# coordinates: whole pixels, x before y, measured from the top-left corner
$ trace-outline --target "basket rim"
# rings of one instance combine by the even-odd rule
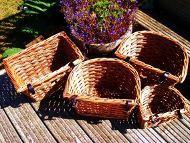
[[[128,38],[123,38],[125,39],[121,41],[121,43],[118,48],[115,52],[114,54],[118,57],[122,59],[127,59],[125,58],[130,57],[132,60],[137,58],[133,57],[127,56],[121,54],[120,51],[125,45],[125,48],[127,48],[126,45],[127,45],[127,41],[125,40],[129,39],[134,36],[141,34],[151,34],[159,36],[164,38],[168,40],[173,42],[174,44],[179,45],[179,48],[183,51],[184,59],[184,65],[182,70],[180,74],[180,76],[176,76],[170,73],[173,76],[171,77],[177,81],[177,82],[182,83],[183,83],[186,77],[188,70],[189,59],[188,56],[187,49],[175,39],[171,37],[165,35],[160,32],[151,31],[145,30],[141,31],[137,31],[131,34]],[[133,60],[136,62],[138,61],[139,63],[144,64],[148,67],[151,67],[147,69],[149,69],[157,71],[164,71],[160,69],[152,66],[148,64],[145,63],[145,62],[137,60]]]
[[[73,45],[76,49],[74,49],[78,52],[76,53],[79,54],[79,58],[85,59],[84,58],[84,57],[81,52],[78,48],[75,47],[77,47],[74,42],[71,41],[67,34],[65,33],[67,32],[62,31],[58,33],[49,37],[49,38],[43,40],[30,46],[15,54],[11,56],[4,59],[3,60],[3,61],[8,62],[9,60],[13,60],[13,59],[18,57],[24,53],[26,52],[30,52],[31,51],[37,47],[41,46],[41,44],[42,46],[44,42],[49,41],[52,39],[57,38],[60,36],[63,37],[67,36],[65,37],[69,38],[69,42],[72,42]]]

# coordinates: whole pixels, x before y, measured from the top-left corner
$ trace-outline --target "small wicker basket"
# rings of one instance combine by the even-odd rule
[[[128,63],[118,59],[96,58],[97,59],[92,59],[84,62],[76,66],[70,74],[68,78],[63,96],[70,99],[73,102],[76,112],[81,115],[105,118],[128,119],[127,118],[130,114],[136,105],[140,95],[140,79],[135,69]]]
[[[83,56],[79,50],[66,34],[65,32],[61,32],[43,41],[33,45],[19,53],[13,56],[6,58],[3,62],[6,70],[17,91],[18,92],[22,92],[30,97],[32,100],[37,101],[41,100],[47,95],[55,90],[58,82],[71,70],[71,66],[78,64],[84,60]]]
[[[189,104],[187,104],[186,100],[183,96],[176,88],[172,87],[165,87],[158,85],[154,85],[152,86],[147,86],[143,89],[141,93],[140,104],[140,113],[139,120],[142,128],[153,127],[157,126],[162,123],[171,121],[176,118],[180,118],[181,117],[181,113],[185,113],[185,112],[189,111]]]
[[[185,48],[181,46],[178,42],[162,34],[150,31],[139,31],[141,32],[136,32],[131,35],[130,37],[123,40],[119,47],[115,53],[116,56],[122,59],[126,59],[133,65],[140,75],[142,86],[143,87],[147,85],[153,84],[157,84],[161,83],[163,84],[172,85],[178,83],[182,83],[185,79],[187,74],[189,61],[187,52]]]

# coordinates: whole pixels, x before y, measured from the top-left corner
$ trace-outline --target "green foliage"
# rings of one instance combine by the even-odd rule
[[[30,27],[23,27],[21,31],[26,34],[30,34],[34,36],[35,37],[37,37],[39,34],[40,33],[36,30]]]
[[[115,18],[118,18],[122,16],[124,11],[119,6],[115,1],[115,3],[111,2],[108,0],[101,0],[97,2],[92,6],[92,11],[95,13],[98,18],[99,22],[100,22],[104,21],[106,17],[111,16]]]
[[[39,0],[28,0],[23,3],[23,7],[27,9],[24,10],[26,14],[30,14],[33,15],[43,13],[45,12],[57,3],[59,1],[53,0],[49,1]]]
[[[24,49],[13,47],[12,48],[6,49],[2,55],[3,58],[5,58],[13,55],[23,50]]]

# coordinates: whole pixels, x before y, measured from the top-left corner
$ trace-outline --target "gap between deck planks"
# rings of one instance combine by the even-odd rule
[[[3,143],[10,142],[22,142],[22,141],[14,128],[8,118],[6,114],[0,105],[0,142],[5,142]]]
[[[167,142],[176,140],[178,142],[189,141],[189,132],[188,134],[190,122],[189,114],[185,115],[184,119],[175,121],[168,124],[161,125],[160,127],[141,130],[141,129],[135,130],[137,129],[128,129],[126,134],[120,132],[116,130],[116,131],[112,130],[110,122],[106,120],[101,123],[96,125],[92,125],[83,120],[79,120],[75,121],[71,116],[71,119],[66,119],[58,117],[53,117],[56,119],[48,120],[43,120],[41,121],[35,113],[36,111],[38,114],[39,105],[35,103],[32,103],[32,108],[30,104],[25,104],[20,107],[6,107],[2,109],[7,115],[11,119],[17,117],[11,121],[14,128],[13,132],[15,133],[15,128],[19,134],[24,142],[30,141],[34,140],[38,142],[43,141],[47,139],[51,142],[56,142],[54,141],[62,142],[60,141],[69,142],[73,141],[88,142],[129,142],[127,141],[134,142],[163,142],[167,141]],[[147,15],[140,11],[138,13],[137,20],[140,24],[147,28],[147,29],[161,32],[169,36],[173,37],[177,37],[180,42],[187,47],[190,42],[186,41],[181,37],[174,33],[174,34],[166,27],[165,27]],[[177,139],[173,133],[173,129],[176,129],[176,132],[182,131]],[[10,96],[7,94],[11,94],[11,96],[18,96],[14,93],[10,93],[8,89],[6,96]],[[8,102],[13,102],[14,100],[18,101],[17,97],[13,97],[16,99],[12,99]],[[38,127],[37,130],[35,127]],[[37,121],[35,120],[37,117]],[[38,129],[40,127],[42,129]]]

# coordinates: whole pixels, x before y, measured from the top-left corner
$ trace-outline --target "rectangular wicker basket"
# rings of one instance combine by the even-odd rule
[[[62,80],[72,68],[71,66],[73,66],[83,61],[84,57],[77,47],[75,45],[68,37],[65,32],[61,32],[45,40],[31,46],[19,53],[13,56],[7,58],[3,61],[5,69],[11,80],[17,92],[22,92],[33,100],[36,101],[42,100],[46,96],[53,92],[57,89],[56,86],[63,85],[58,82],[63,82]]]

